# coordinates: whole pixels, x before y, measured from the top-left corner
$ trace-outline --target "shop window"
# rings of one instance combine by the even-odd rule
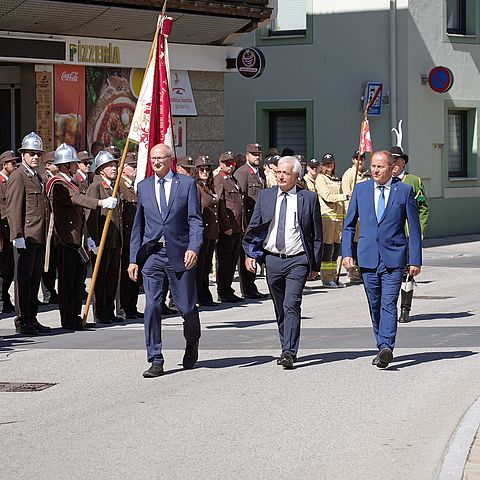
[[[458,111],[450,110],[448,113],[448,174],[450,178],[459,177],[468,177],[468,171],[468,111]]]
[[[277,16],[275,20],[271,25],[269,31],[269,36],[280,36],[305,35],[307,28],[307,0],[278,0],[278,5]]]
[[[467,6],[467,0],[447,0],[447,7],[446,11],[447,23],[447,33],[452,34],[463,35],[467,35],[467,24],[466,20]]]
[[[269,121],[269,145],[275,147],[281,152],[283,148],[288,147],[292,149],[296,154],[307,155],[307,122],[305,110],[295,110],[293,111],[271,111]]]

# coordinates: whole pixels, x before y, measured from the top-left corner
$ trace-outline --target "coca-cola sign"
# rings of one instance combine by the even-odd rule
[[[79,78],[79,74],[77,71],[73,71],[68,73],[65,71],[63,71],[61,75],[61,80],[65,82],[78,82]]]
[[[240,51],[237,57],[236,62],[238,72],[244,77],[250,79],[257,78],[263,73],[266,64],[264,55],[258,48],[250,47],[244,49]]]

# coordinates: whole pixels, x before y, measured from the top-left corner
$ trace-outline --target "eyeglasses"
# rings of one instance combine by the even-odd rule
[[[37,156],[37,157],[41,156],[42,152],[36,151],[31,151],[27,150],[23,152],[25,153],[23,154],[27,154],[32,157]]]
[[[93,165],[92,164],[92,162],[90,161],[81,161],[81,163],[82,163],[87,166]]]
[[[171,154],[166,156],[150,157],[150,161],[153,162],[155,162],[160,161],[158,162],[164,161],[168,159],[172,158]]]
[[[237,163],[232,161],[228,161],[226,162],[222,162],[224,163],[226,167],[234,167],[236,164]]]
[[[198,167],[198,171],[203,172],[209,172],[211,170],[210,167]]]

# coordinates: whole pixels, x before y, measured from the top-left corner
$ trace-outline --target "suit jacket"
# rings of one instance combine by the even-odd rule
[[[322,224],[320,208],[318,197],[316,194],[305,189],[301,190],[297,189],[297,217],[299,221],[301,241],[308,258],[310,269],[312,271],[319,271],[321,262],[322,250]],[[265,253],[263,247],[263,243],[267,236],[269,226],[275,214],[278,186],[273,188],[262,190],[256,203],[254,212],[243,241],[243,247],[247,256],[256,260],[262,263]]]
[[[113,210],[105,245],[105,248],[120,248],[122,245],[122,216],[120,198],[117,207]],[[87,218],[88,234],[93,239],[97,246],[100,244],[102,234],[108,210],[108,209],[99,207],[90,211]],[[100,199],[105,199],[113,195],[113,188],[108,185],[103,179],[101,175],[97,175],[94,180],[90,185],[87,191],[86,195],[97,200]]]
[[[126,180],[122,178],[119,187],[120,196],[122,204],[123,226],[123,246],[130,246],[130,239],[138,202],[138,198],[133,185]]]
[[[45,244],[47,236],[49,217],[49,208],[43,182],[38,174],[33,175],[27,170],[25,166],[21,165],[12,172],[7,183],[7,215],[10,228],[10,234],[11,240],[22,237],[28,242],[41,244]]]
[[[167,256],[174,271],[179,272],[185,271],[184,258],[185,251],[191,250],[199,254],[203,239],[203,223],[197,198],[196,181],[190,177],[175,173],[173,177],[167,211],[163,219],[156,200],[155,187],[156,175],[149,177],[139,183],[137,191],[138,197],[138,203],[130,241],[130,262],[141,266],[154,251],[162,236],[166,244]]]
[[[47,192],[49,196],[54,217],[54,243],[62,245],[67,244],[79,247],[85,243],[87,232],[84,208],[89,209],[96,209],[98,200],[87,196],[81,193],[76,185],[72,183],[68,183],[60,174],[52,178],[47,185]]]
[[[360,235],[358,241],[358,263],[360,267],[372,269],[378,267],[380,256],[387,268],[404,268],[407,264],[421,266],[422,262],[421,241],[421,234],[418,209],[415,201],[412,187],[399,181],[392,181],[388,202],[381,220],[377,221],[374,202],[374,180],[358,183],[353,191],[344,225],[342,240],[342,257],[353,257],[352,247],[357,221],[360,217]],[[405,233],[405,224],[407,220],[410,233],[408,243]]]
[[[254,171],[247,162],[237,170],[235,171],[234,176],[238,183],[241,190],[244,194],[244,207],[246,215],[246,221],[249,222],[253,214],[254,208],[260,192],[266,186],[266,180],[263,171],[258,167],[258,175],[254,173]]]
[[[243,194],[235,179],[231,177],[227,178],[221,171],[217,176],[214,177],[214,183],[215,191],[221,201],[225,207],[228,220],[233,231],[233,233],[243,233],[243,230],[246,225],[244,206]]]

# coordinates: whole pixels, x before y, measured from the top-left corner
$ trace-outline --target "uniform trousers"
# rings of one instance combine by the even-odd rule
[[[35,320],[38,312],[38,293],[44,264],[45,250],[45,244],[34,243],[26,241],[26,248],[22,249],[14,248],[15,272],[15,306],[16,314],[15,323],[16,327],[23,325],[28,325]]]
[[[196,269],[196,275],[197,291],[198,303],[209,303],[213,301],[211,293],[209,289],[209,276],[212,266],[212,260],[215,249],[216,239],[204,239],[198,258]]]
[[[67,327],[78,323],[81,314],[84,284],[84,280],[86,269],[86,263],[82,261],[76,246],[56,245],[58,268],[58,288],[59,308],[62,326]]]
[[[341,250],[341,240],[342,222],[338,220],[333,219],[326,215],[322,215],[323,249],[321,268],[321,279],[323,283],[336,282],[337,274],[337,260]]]
[[[283,259],[277,256],[273,255],[267,253],[265,258],[266,268],[266,276],[269,289],[274,304],[274,308],[277,321],[282,352],[297,356],[300,336],[301,310],[302,294],[310,270],[308,260],[306,254],[296,256]]]
[[[137,312],[137,307],[139,292],[140,282],[135,282],[131,280],[128,274],[128,267],[130,262],[129,253],[129,247],[125,245],[122,249],[121,269],[120,278],[120,305],[122,310],[128,315],[135,315]]]
[[[240,233],[234,233],[230,236],[220,233],[216,248],[216,253],[217,261],[216,274],[217,292],[219,296],[227,298],[235,293],[232,285],[236,267],[238,262],[242,237]]]
[[[376,268],[372,269],[360,268],[369,305],[374,335],[378,349],[387,347],[393,350],[397,331],[397,305],[402,279],[405,268],[387,268],[381,258],[379,264]]]
[[[57,246],[53,244],[52,240],[50,251],[48,270],[47,272],[43,271],[42,274],[42,288],[44,300],[49,301],[53,295],[57,293],[55,289],[55,285],[57,278]]]
[[[163,365],[164,361],[162,350],[161,321],[162,317],[162,304],[169,284],[174,303],[183,317],[183,332],[187,344],[195,344],[201,336],[200,329],[200,321],[197,306],[196,273],[194,269],[176,273],[171,266],[165,248],[149,255],[142,269],[146,302],[144,316],[144,327],[148,362]]]
[[[95,318],[101,320],[115,317],[115,302],[120,270],[121,256],[121,248],[104,248],[101,261],[94,289],[95,301]],[[92,268],[95,267],[96,256],[92,254]]]
[[[245,264],[245,253],[242,246],[240,249],[238,270],[239,270],[240,285],[241,289],[241,293],[245,296],[259,294],[258,290],[255,284],[256,277],[256,273],[247,270]]]
[[[7,304],[11,304],[11,298],[10,300],[9,290],[14,278],[14,270],[15,268],[13,250],[13,246],[10,240],[10,228],[6,217],[0,221],[0,232],[2,247],[0,254],[0,275],[2,280],[1,289],[1,299],[4,303],[4,307]]]

